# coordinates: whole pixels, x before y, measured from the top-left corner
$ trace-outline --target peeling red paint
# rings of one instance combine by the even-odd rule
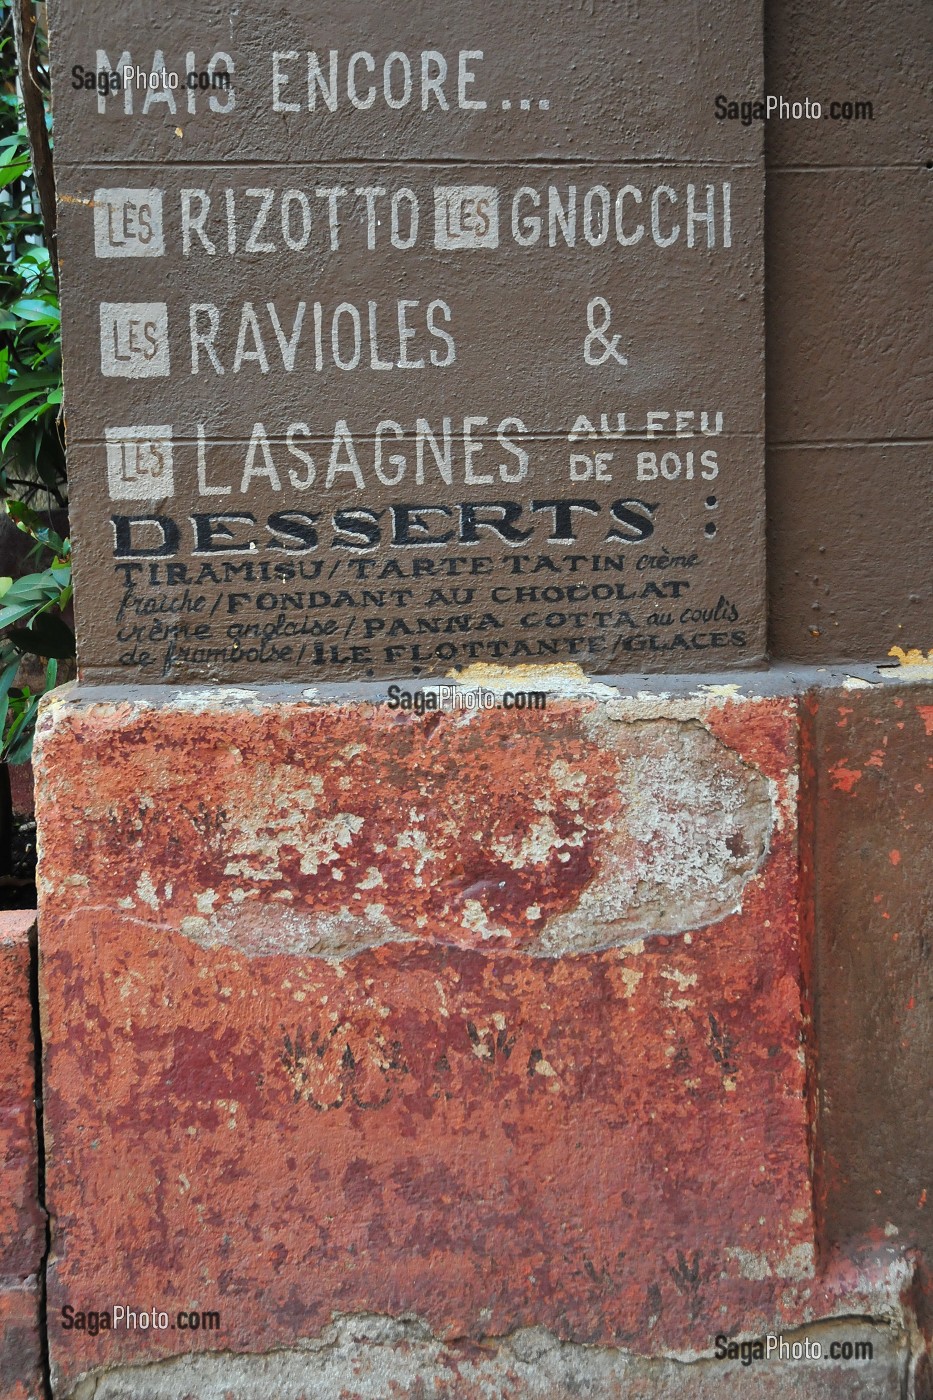
[[[545,716],[481,715],[468,732],[444,715],[423,730],[392,723],[366,705],[141,708],[58,704],[41,721],[43,918],[49,1197],[55,1217],[49,1305],[117,1295],[221,1310],[228,1351],[271,1350],[321,1333],[335,1314],[417,1315],[434,1335],[478,1345],[525,1327],[647,1355],[709,1346],[710,1316],[739,1317],[748,1332],[774,1330],[836,1306],[841,1250],[858,1236],[890,1254],[889,1221],[914,1238],[926,1199],[909,1166],[911,1128],[839,1135],[856,1102],[884,1114],[903,1061],[919,1084],[928,1004],[921,977],[899,983],[886,968],[921,955],[912,908],[925,832],[913,781],[921,719],[890,729],[885,765],[868,765],[889,696],[856,697],[844,730],[810,697],[673,703],[606,713],[594,699],[555,701]],[[666,749],[736,800],[742,820],[719,831],[725,860],[748,860],[755,847],[760,785],[770,793],[766,851],[753,861],[736,906],[670,933],[596,950],[531,957],[521,914],[538,897],[549,929],[583,921],[592,889],[629,858],[641,788],[624,765],[636,754],[657,772]],[[371,861],[389,876],[379,894],[393,917],[379,944],[327,959],[288,946],[284,888],[330,918],[344,909]],[[53,1338],[53,1360],[65,1385],[86,1368],[156,1359],[218,1342],[153,1332]],[[313,869],[301,868],[323,829],[294,796],[327,793],[322,821],[361,812],[364,824]],[[855,1094],[846,1080],[861,1036],[887,1014],[892,1029]],[[215,941],[191,934],[191,909],[210,887],[229,921]],[[475,896],[502,931],[467,943],[456,930],[466,898]],[[245,887],[242,860],[264,850],[277,877]],[[417,881],[428,847],[390,842],[399,829],[431,833],[431,878]],[[900,1156],[865,1172],[866,1141]],[[811,1120],[829,1095],[834,1108],[814,1138]],[[255,818],[255,850],[230,844]],[[679,824],[676,850],[693,852],[689,825]],[[536,820],[548,819],[547,839],[528,839]],[[815,906],[822,956],[811,958]],[[493,843],[514,853],[490,867]],[[239,921],[253,931],[241,947],[233,936]],[[892,1080],[879,1105],[879,1065]]]
[[[653,719],[630,725],[606,721],[593,701],[529,716],[518,738],[506,712],[490,712],[481,725],[468,716],[398,715],[368,705],[337,713],[297,705],[275,722],[265,712],[243,713],[230,733],[210,714],[180,715],[113,709],[98,721],[99,742],[110,745],[114,780],[79,762],[59,799],[57,822],[73,844],[75,866],[92,885],[104,882],[115,905],[142,918],[169,916],[182,931],[208,944],[232,934],[245,950],[345,952],[405,937],[541,952],[575,947],[565,917],[576,912],[583,948],[714,920],[734,906],[765,851],[772,814],[762,774],[778,774],[789,756],[773,739],[775,705],[763,709],[745,735],[746,751],[738,758],[729,706],[700,723]],[[58,902],[84,902],[79,885],[61,888]],[[78,726],[77,751],[88,751],[95,737]],[[602,907],[605,936],[589,937]],[[270,929],[281,928],[281,942],[270,947]],[[691,879],[679,873],[672,842]],[[659,903],[670,912],[654,924]]]
[[[834,786],[840,790],[850,794],[863,775],[862,770],[849,768],[841,761],[829,769],[829,775]]]
[[[833,784],[819,785],[815,856],[820,872],[818,939],[819,1059],[823,1108],[818,1131],[818,1160],[825,1157],[818,1202],[824,1240],[830,1246],[894,1227],[898,1240],[930,1251],[933,1235],[918,1202],[930,1183],[930,1144],[933,1139],[933,1058],[930,1049],[933,1026],[933,983],[930,976],[929,912],[933,905],[928,803],[915,777],[931,760],[930,683],[905,679],[898,684],[854,692],[849,728],[840,732],[829,697],[817,726],[823,762],[830,773],[865,768],[854,791]],[[883,764],[867,767],[862,756],[869,751],[884,757]]]
[[[223,943],[206,948],[184,934],[172,896],[142,920],[119,907],[141,867],[137,852],[128,871],[125,813],[148,765],[201,820],[174,854],[165,843],[165,807],[136,812],[145,845],[171,863],[173,887],[208,861],[222,903],[238,880],[218,866],[217,825],[255,807],[258,785],[292,791],[296,761],[322,772],[334,745],[365,741],[365,764],[349,756],[344,774],[386,832],[398,817],[398,781],[435,816],[455,802],[460,843],[449,848],[449,880],[423,899],[453,899],[479,834],[521,819],[528,801],[544,798],[557,755],[578,754],[588,782],[564,820],[584,826],[566,890],[544,861],[510,872],[509,884],[530,882],[555,902],[576,898],[614,838],[611,772],[639,722],[601,724],[590,701],[555,703],[544,719],[481,717],[467,736],[449,721],[418,731],[346,706],[130,714],[88,706],[47,710],[42,737],[43,960],[50,1153],[47,1190],[56,1225],[49,1305],[105,1295],[221,1309],[227,1349],[267,1349],[318,1333],[334,1312],[417,1313],[439,1335],[482,1338],[540,1324],[561,1337],[646,1351],[707,1345],[712,1300],[753,1329],[800,1316],[814,1273],[805,1080],[802,1058],[804,954],[796,804],[797,702],[783,699],[708,705],[701,722],[722,743],[721,774],[740,764],[775,783],[778,820],[737,912],[690,932],[589,954],[533,960],[511,947],[451,947],[438,940],[444,908],[424,902],[429,918],[416,940],[363,950],[344,963],[277,952],[250,957]],[[190,1334],[53,1335],[54,1360],[65,1378],[88,1366],[189,1350]],[[339,881],[312,879],[303,897],[328,903]],[[394,886],[398,902],[418,899],[409,877]]]
[[[35,921],[34,911],[0,912],[0,1395],[5,1400],[35,1400],[42,1393],[39,1328],[39,1303],[37,1277],[44,1248],[44,1220],[39,1203],[38,1157],[35,1115],[35,1073],[30,988],[30,932]]]

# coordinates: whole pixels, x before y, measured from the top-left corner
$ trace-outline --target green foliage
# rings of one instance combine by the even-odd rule
[[[64,440],[61,419],[62,390],[59,300],[30,167],[30,154],[18,96],[9,0],[0,0],[0,244],[4,253],[0,269],[0,499],[20,498],[30,504],[41,498],[61,507],[66,503]]]
[[[75,657],[75,633],[63,616],[72,596],[71,542],[52,531],[35,512],[20,502],[7,502],[6,511],[20,529],[34,540],[35,552],[52,552],[52,563],[41,571],[18,578],[0,577],[0,650],[0,762],[22,763],[31,757],[36,711],[42,694],[57,684],[59,660]],[[46,660],[43,690],[33,692],[28,684],[15,685],[22,659],[30,654]]]
[[[33,542],[32,554],[40,570],[20,578],[0,577],[0,763],[22,763],[31,757],[36,714],[41,694],[57,684],[60,661],[75,656],[75,635],[65,615],[72,593],[71,548],[32,507],[32,503],[63,506],[67,503],[62,407],[60,316],[56,282],[44,236],[19,95],[9,0],[0,0],[0,289],[0,500],[7,515]],[[42,688],[36,689],[19,679],[24,657],[39,657]],[[44,59],[44,38],[39,34],[39,58]]]

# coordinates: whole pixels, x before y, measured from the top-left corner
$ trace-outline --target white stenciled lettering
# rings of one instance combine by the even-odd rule
[[[700,213],[696,206],[696,195],[695,186],[691,183],[687,184],[687,245],[692,248],[695,243],[695,226],[699,223],[706,224],[706,245],[709,249],[715,246],[715,189],[713,185],[706,185],[706,202],[704,211]]]
[[[347,92],[351,105],[359,110],[366,110],[374,104],[376,96],[376,88],[374,82],[370,82],[362,94],[358,88],[357,70],[361,67],[371,76],[375,71],[375,60],[371,54],[362,50],[352,55],[348,63],[347,80]]]
[[[233,487],[229,484],[209,484],[207,478],[207,445],[205,425],[201,423],[197,423],[197,468],[198,490],[201,495],[227,495],[231,493]]]
[[[647,241],[660,250],[680,246],[703,251],[733,246],[732,184],[687,184],[679,188],[664,184],[644,189],[629,183],[616,190],[607,184],[520,186],[512,192],[492,185],[362,185],[351,189],[343,186],[222,188],[186,187],[180,191],[181,246],[184,256],[229,254],[280,255],[285,251],[315,254],[352,248],[373,254],[387,246],[404,252],[423,245],[426,231],[437,249],[451,253],[496,248],[509,239],[518,248],[575,250],[581,257],[612,244],[628,249]],[[425,211],[433,206],[433,229],[425,230]],[[170,225],[164,229],[163,248],[170,235]]]
[[[367,305],[368,317],[368,325],[370,352],[370,368],[377,370],[390,370],[394,368],[393,361],[382,359],[379,354],[378,339],[378,305],[376,301],[370,300]]]
[[[486,427],[489,418],[482,416],[469,416],[463,419],[463,444],[465,467],[464,481],[467,485],[481,485],[492,484],[494,480],[493,475],[477,472],[474,467],[475,460],[483,450],[484,444],[473,437],[473,429]]]
[[[335,252],[339,247],[339,226],[338,201],[348,194],[345,188],[338,186],[316,188],[315,193],[318,198],[326,199],[328,203],[328,216],[330,236],[330,249]]]
[[[261,308],[249,301],[224,314],[214,303],[194,303],[189,306],[189,331],[192,375],[209,371],[222,375],[227,366],[235,373],[246,372],[254,365],[264,375],[274,367],[290,374],[302,365],[302,347],[311,339],[316,373],[331,365],[348,372],[366,369],[375,371],[445,369],[457,362],[452,309],[444,299],[434,298],[425,305],[420,299],[404,298],[387,304],[371,298],[361,306],[344,300],[331,309],[316,301],[312,304],[311,329],[307,329],[308,304],[301,300],[287,313],[273,301]],[[236,330],[231,349],[234,322]]]
[[[307,245],[311,235],[311,208],[306,194],[298,189],[285,190],[282,200],[280,215],[280,223],[283,240],[290,251],[302,251]],[[297,218],[300,222],[297,233],[295,229],[295,219],[292,212],[295,207],[298,211]]]
[[[357,308],[352,304],[344,302],[338,305],[333,316],[331,328],[331,343],[334,362],[341,370],[355,370],[360,363],[362,343],[361,320]],[[341,324],[349,320],[351,338],[349,355],[344,358],[341,336]],[[346,343],[345,335],[342,343]]]
[[[275,251],[275,244],[267,240],[260,241],[260,236],[265,226],[274,198],[274,192],[270,189],[249,188],[245,192],[247,199],[260,199],[260,206],[256,213],[252,228],[245,245],[245,252],[256,253]]]
[[[528,478],[527,426],[517,415],[506,416],[494,427],[485,416],[467,415],[455,426],[447,415],[439,421],[418,416],[413,427],[388,416],[357,432],[346,419],[338,419],[330,431],[314,433],[305,421],[290,422],[284,435],[261,422],[253,423],[240,467],[232,462],[229,446],[218,449],[216,464],[208,464],[211,451],[204,424],[198,424],[198,491],[203,496],[228,496],[236,489],[240,495],[266,491],[306,490],[314,484],[324,491],[364,490],[376,483],[390,487],[432,484],[476,486],[501,482],[515,484]],[[320,482],[315,460],[309,448],[315,436],[321,441],[321,459],[327,462]],[[497,462],[497,446],[506,458]],[[481,471],[480,461],[489,466]],[[136,433],[157,431],[136,429]]]
[[[659,186],[652,192],[651,207],[651,224],[653,241],[660,247],[666,247],[676,242],[680,232],[680,226],[675,224],[669,233],[663,234],[661,228],[660,202],[663,197],[672,204],[677,202],[678,198],[677,193],[668,186]]]
[[[169,112],[174,115],[177,111],[177,105],[170,85],[161,78],[166,74],[165,56],[162,50],[156,50],[150,72],[156,78],[156,82],[148,84],[142,107],[142,114],[146,115],[154,105],[164,103],[167,107]]]
[[[259,479],[266,480],[273,491],[281,491],[282,483],[274,464],[267,434],[263,423],[257,422],[254,426],[248,447],[240,487],[240,493],[246,493],[254,480]],[[257,462],[257,456],[261,456],[261,462]]]
[[[231,56],[223,51],[218,51],[209,60],[206,70],[209,81],[208,107],[213,111],[222,114],[230,113],[235,105],[235,92],[232,81],[236,66]],[[188,111],[194,113],[196,109],[194,98],[196,90],[192,84],[188,82]],[[194,71],[194,55],[190,53],[191,65],[188,69],[189,74]],[[218,75],[227,75],[226,82],[218,81]]]
[[[364,482],[352,435],[346,420],[339,420],[335,428],[325,484],[327,488],[331,487],[338,476],[342,474],[351,474],[357,487],[363,490]]]
[[[284,369],[288,372],[294,371],[297,347],[307,304],[303,301],[298,303],[291,333],[287,338],[282,328],[276,308],[274,303],[267,303],[267,309],[280,350]]]
[[[615,202],[615,228],[617,241],[623,246],[630,246],[640,241],[644,234],[644,225],[639,222],[631,233],[624,232],[623,223],[625,215],[624,204],[626,197],[630,197],[636,204],[641,205],[643,198],[641,190],[631,185],[626,185],[618,192]]]
[[[98,47],[96,54],[96,61],[97,71],[122,74],[127,67],[133,67],[132,55],[127,51],[123,51],[115,64],[111,62],[106,52]],[[133,113],[133,84],[121,82],[117,90],[122,90],[124,111],[127,116]],[[102,92],[98,88],[97,97],[97,105],[98,113],[102,114],[107,111],[107,103],[110,92],[109,88]]]
[[[429,303],[426,314],[427,326],[430,334],[443,342],[446,348],[443,358],[434,347],[430,351],[431,364],[439,368],[445,368],[454,363],[456,358],[456,347],[453,337],[437,323],[437,318],[441,317],[449,324],[452,317],[451,309],[445,301],[437,299]]]
[[[275,112],[295,112],[301,110],[300,103],[284,99],[282,95],[284,89],[292,79],[282,66],[299,58],[298,51],[274,51],[272,57],[272,107]]]
[[[473,86],[476,81],[476,76],[471,66],[474,61],[482,63],[484,56],[483,51],[476,50],[460,51],[458,58],[458,102],[461,109],[484,110],[487,105],[485,100],[470,98],[467,94],[468,89]]]
[[[391,109],[398,110],[408,105],[412,95],[412,81],[411,64],[406,54],[396,51],[388,55],[383,68],[383,90],[386,103]]]
[[[189,309],[189,320],[191,351],[191,374],[200,374],[200,349],[204,349],[216,373],[222,375],[224,368],[215,350],[215,341],[220,325],[220,310],[215,304],[192,304]],[[199,323],[203,315],[207,315],[208,327],[206,332],[200,329]]]
[[[288,475],[290,483],[294,489],[303,490],[311,486],[315,479],[316,471],[314,459],[307,451],[296,443],[296,439],[299,435],[304,438],[310,439],[312,435],[310,429],[305,422],[297,422],[289,425],[286,435],[286,444],[288,451],[305,465],[304,475],[299,475],[292,466],[288,468]]]
[[[392,420],[383,420],[376,425],[373,467],[376,475],[381,483],[388,486],[394,486],[400,483],[405,474],[407,463],[406,457],[398,451],[389,454],[388,462],[394,469],[394,473],[385,472],[383,465],[383,438],[386,433],[391,433],[398,441],[403,438],[404,432],[400,424]]]
[[[393,247],[402,250],[410,249],[417,240],[419,217],[418,201],[413,191],[408,188],[402,188],[393,195],[391,205],[391,225],[390,236]],[[407,235],[402,232],[402,218],[407,218]],[[407,205],[407,215],[402,214],[402,205]]]
[[[358,111],[368,111],[378,103],[396,111],[417,104],[422,111],[480,111],[487,109],[487,100],[477,94],[484,54],[483,50],[460,50],[455,58],[433,48],[410,54],[396,49],[383,55],[360,49],[345,54],[333,48],[325,53],[290,50],[273,51],[271,58],[270,102],[273,111],[280,113],[335,111],[344,103]],[[456,93],[448,92],[448,75],[456,72]],[[305,92],[302,97],[299,77],[303,60],[306,76]]]
[[[258,320],[252,303],[248,302],[243,304],[233,364],[233,373],[239,372],[244,362],[254,362],[258,364],[263,374],[268,373],[269,365]],[[252,340],[251,348],[247,346],[247,336]]]
[[[695,470],[695,452],[676,453],[671,451],[660,454],[653,451],[642,451],[636,455],[636,480],[643,481],[662,479],[666,481],[693,480],[698,477],[706,481],[714,480],[718,476],[719,468],[716,451],[706,450],[698,455],[699,471]]]
[[[418,300],[402,299],[397,302],[399,345],[400,349],[398,367],[402,369],[420,369],[424,367],[424,358],[411,359],[408,352],[408,343],[416,338],[416,329],[407,324],[407,310],[418,306]]]
[[[528,471],[529,455],[526,449],[512,440],[511,433],[526,435],[527,429],[522,420],[516,417],[508,417],[499,423],[496,436],[500,445],[516,459],[514,463],[500,463],[498,469],[502,481],[508,483],[516,483],[526,479]]]
[[[451,427],[451,419],[445,415],[442,421],[442,444],[439,443],[427,420],[419,418],[416,424],[416,484],[423,484],[425,477],[425,449],[430,448],[433,459],[433,463],[446,485],[452,485],[453,474]]]
[[[586,191],[583,203],[583,232],[587,243],[592,247],[601,247],[608,239],[610,228],[610,195],[606,186],[598,185]]]
[[[447,76],[448,66],[444,55],[439,52],[429,50],[421,53],[421,109],[427,112],[431,96],[435,99],[439,108],[443,111],[449,111],[449,104],[443,89],[443,86]]]
[[[557,243],[557,234],[559,230],[567,246],[573,248],[576,242],[576,198],[577,190],[575,184],[567,187],[566,208],[562,201],[560,191],[554,186],[548,187],[548,238],[549,246],[554,247]]]
[[[168,59],[162,49],[157,49],[147,64],[134,60],[131,52],[125,49],[114,63],[101,47],[96,52],[96,77],[107,79],[92,84],[97,93],[98,112],[103,114],[119,103],[125,116],[162,118],[177,115],[182,91],[185,95],[184,107],[192,116],[198,112],[200,99],[206,98],[209,111],[226,115],[234,109],[236,97],[233,81],[235,65],[231,55],[223,51],[213,53],[205,66],[193,49]],[[136,107],[137,94],[142,96],[141,104]]]
[[[216,255],[216,247],[205,231],[204,224],[209,211],[211,201],[205,189],[181,189],[182,252],[187,257],[191,252],[191,234],[196,234],[202,247],[211,255]],[[198,203],[196,212],[192,205],[195,199]]]
[[[541,196],[537,190],[523,185],[515,194],[512,201],[512,238],[518,246],[526,247],[533,246],[540,239],[542,224],[540,216],[523,212],[522,207],[525,202],[529,202],[533,208],[541,208]]]
[[[313,52],[308,54],[307,69],[307,99],[308,107],[311,111],[316,107],[318,93],[328,111],[336,111],[338,98],[338,51],[331,49],[328,56],[328,73],[325,79],[322,66],[317,54]]]
[[[230,189],[226,189],[225,195],[226,230],[227,234],[227,250],[232,256],[237,250],[237,230],[236,225],[234,192]]]
[[[376,215],[376,200],[386,195],[386,187],[376,186],[368,186],[356,189],[355,194],[364,198],[366,203],[367,235],[367,248],[371,251],[375,249],[376,243],[377,220]]]

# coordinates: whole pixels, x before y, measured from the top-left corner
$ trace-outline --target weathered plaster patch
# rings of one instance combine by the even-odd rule
[[[206,1353],[183,1356],[161,1363],[98,1372],[79,1381],[62,1400],[228,1400],[387,1400],[393,1396],[431,1396],[439,1400],[552,1400],[572,1396],[598,1396],[602,1400],[623,1400],[650,1395],[657,1400],[701,1400],[712,1393],[742,1393],[754,1400],[807,1395],[808,1400],[833,1400],[851,1375],[866,1397],[897,1393],[908,1362],[908,1339],[903,1329],[858,1321],[830,1322],[784,1334],[789,1343],[807,1337],[820,1342],[827,1357],[834,1337],[872,1342],[872,1362],[768,1361],[763,1390],[741,1361],[722,1362],[708,1355],[684,1359],[640,1357],[616,1348],[560,1341],[544,1328],[525,1328],[506,1337],[477,1343],[440,1341],[420,1320],[357,1315],[338,1319],[316,1339],[267,1355]]]
[[[534,952],[555,954],[607,947],[647,935],[679,933],[718,921],[741,907],[742,891],[766,855],[773,810],[766,780],[694,720],[675,722],[657,720],[624,725],[618,739],[621,801],[617,819],[604,832],[599,872],[572,912],[554,917],[542,931]]]
[[[422,722],[359,704],[326,714],[290,707],[272,724],[267,712],[203,714],[199,694],[191,720],[108,706],[113,762],[81,799],[82,823],[110,833],[97,854],[106,865],[107,896],[122,910],[173,924],[201,946],[230,945],[252,956],[284,952],[341,959],[381,944],[415,939],[551,958],[611,948],[655,935],[678,935],[716,923],[741,909],[744,890],[764,865],[773,833],[793,820],[795,773],[785,760],[777,781],[733,748],[733,733],[770,744],[784,722],[781,705],[696,696],[564,700],[541,715],[453,713]],[[165,883],[122,881],[137,851]],[[183,755],[190,750],[204,766],[194,774]]]

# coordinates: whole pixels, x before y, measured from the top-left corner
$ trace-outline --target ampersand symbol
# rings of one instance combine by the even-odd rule
[[[611,318],[611,307],[603,297],[595,297],[587,305],[587,319],[590,331],[584,340],[583,354],[585,362],[592,366],[602,365],[611,357],[623,366],[627,364],[627,358],[617,350],[621,337],[617,334],[612,335],[611,340],[608,336]],[[597,324],[596,311],[601,313],[602,320]]]

